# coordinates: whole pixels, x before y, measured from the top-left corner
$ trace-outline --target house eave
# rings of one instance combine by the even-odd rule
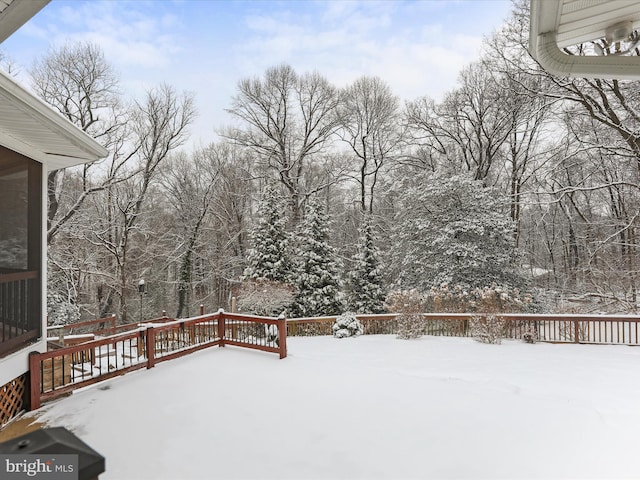
[[[625,56],[611,55],[570,55],[561,50],[568,46],[596,41],[605,36],[606,28],[624,20],[631,22],[634,29],[640,28],[640,1],[618,0],[594,0],[586,1],[564,0],[530,0],[530,19],[529,52],[544,69],[555,75],[563,77],[606,78],[625,80],[640,80],[640,57],[636,55]]]
[[[9,76],[0,70],[0,134],[6,146],[48,165],[49,169],[65,168],[83,163],[89,163],[108,156],[108,150],[41,100],[22,87]]]
[[[51,1],[49,0],[32,0],[26,1],[4,0],[4,3],[8,3],[5,8],[0,10],[0,43],[4,41],[36,14],[46,5]]]

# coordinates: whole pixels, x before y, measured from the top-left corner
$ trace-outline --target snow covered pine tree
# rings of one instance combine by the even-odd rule
[[[288,246],[289,238],[286,229],[286,217],[281,213],[285,211],[284,204],[280,197],[274,184],[268,184],[263,191],[261,201],[258,209],[259,219],[251,234],[253,247],[249,252],[247,260],[247,266],[244,272],[245,279],[263,279],[281,282],[287,282],[291,273],[291,265]]]
[[[385,294],[382,286],[383,282],[379,259],[379,251],[375,244],[375,237],[372,220],[372,216],[369,214],[364,216],[363,222],[359,231],[359,239],[356,253],[353,258],[352,267],[348,275],[348,289],[347,302],[349,310],[359,313],[376,314],[385,312],[384,305]]]
[[[303,220],[300,224],[297,231],[296,248],[293,256],[295,266],[294,273],[292,277],[294,285],[297,289],[296,295],[292,308],[294,315],[299,316],[335,315],[342,311],[342,305],[340,287],[337,273],[338,269],[336,250],[328,243],[329,231],[329,220],[316,198],[310,198],[306,207]]]

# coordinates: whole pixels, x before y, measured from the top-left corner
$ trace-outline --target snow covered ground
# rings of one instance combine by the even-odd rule
[[[187,479],[312,479],[569,478],[640,478],[640,347],[528,344],[509,340],[501,345],[486,345],[462,338],[425,337],[411,342],[380,335],[342,339],[327,337],[288,338],[289,358],[280,361],[276,355],[230,347],[212,348],[87,388],[45,407],[42,419],[56,426],[67,426],[106,458],[107,471],[100,480]]]

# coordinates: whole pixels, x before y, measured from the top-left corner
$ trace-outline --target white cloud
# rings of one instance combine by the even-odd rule
[[[195,142],[213,140],[213,129],[231,121],[223,109],[229,106],[238,81],[243,78],[262,75],[267,68],[285,62],[291,64],[299,73],[316,70],[341,88],[363,75],[378,76],[389,84],[393,92],[405,101],[425,94],[439,100],[445,92],[454,89],[459,70],[478,57],[482,37],[500,24],[505,2],[477,2],[411,1],[287,1],[281,2],[187,1],[181,2],[139,1],[82,1],[66,2],[52,3],[23,28],[20,35],[30,38],[33,45],[21,61],[27,67],[30,63],[27,56],[43,55],[48,43],[58,45],[69,41],[88,40],[99,44],[122,78],[122,85],[129,95],[136,96],[161,82],[172,84],[176,89],[195,91],[200,115],[193,128]]]
[[[246,20],[251,32],[242,44],[236,46],[241,70],[263,71],[266,67],[283,62],[291,63],[295,68],[303,71],[318,70],[341,87],[363,75],[377,75],[390,84],[393,91],[403,99],[412,99],[426,94],[437,99],[454,87],[459,71],[478,56],[482,37],[454,32],[444,35],[447,30],[443,24],[432,22],[426,24],[399,14],[395,3],[381,2],[330,2],[320,18],[294,17],[288,12],[276,12],[269,14],[253,15]]]
[[[142,2],[79,2],[71,6],[63,6],[57,10],[55,16],[49,16],[42,30],[46,31],[51,42],[57,45],[72,41],[86,40],[99,44],[109,59],[122,66],[132,66],[150,68],[160,68],[170,66],[173,57],[178,53],[175,36],[169,33],[171,28],[179,28],[180,23],[175,15],[168,14],[153,16],[149,4]]]

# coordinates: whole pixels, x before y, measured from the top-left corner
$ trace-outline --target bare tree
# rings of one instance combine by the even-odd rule
[[[55,170],[48,173],[48,224],[47,239],[50,244],[55,235],[78,211],[89,195],[102,190],[126,177],[124,171],[129,155],[122,155],[119,149],[127,135],[126,127],[127,117],[121,99],[118,79],[99,46],[89,43],[66,44],[58,50],[52,50],[35,62],[30,71],[33,87],[37,95],[77,126],[114,152],[112,156],[102,161],[84,165],[75,170]],[[82,188],[71,191],[65,187],[66,175],[76,175],[80,176]]]
[[[407,122],[413,133],[415,140],[420,142],[429,150],[436,152],[442,161],[446,161],[456,170],[462,169],[471,172],[475,179],[486,181],[494,162],[499,159],[501,150],[510,132],[510,121],[502,95],[502,91],[495,83],[485,64],[479,62],[470,65],[463,70],[459,79],[460,87],[446,95],[445,99],[439,104],[426,97],[407,103],[406,112]]]
[[[185,154],[179,154],[169,160],[162,169],[161,186],[168,203],[175,210],[176,231],[174,236],[172,236],[175,250],[173,256],[178,259],[179,271],[177,282],[178,300],[176,318],[181,317],[185,311],[189,316],[189,296],[192,289],[194,264],[195,258],[202,249],[200,238],[203,231],[206,227],[206,220],[212,209],[216,198],[222,164],[216,144],[197,150],[189,157]]]
[[[526,70],[532,63],[519,44],[514,45],[511,38],[515,35],[523,35],[521,24],[512,19],[505,23],[500,31],[495,33],[484,42],[487,47],[483,61],[501,92],[505,114],[508,121],[504,152],[504,169],[498,173],[508,185],[511,201],[510,212],[515,224],[515,233],[516,245],[520,246],[520,230],[522,211],[526,208],[528,192],[525,188],[545,166],[548,160],[556,153],[557,147],[556,142],[552,141],[553,122],[558,120],[554,116],[558,109],[553,107],[556,102],[542,94],[543,87],[535,77],[528,74]]]
[[[393,95],[388,85],[378,77],[364,77],[360,78],[341,92],[341,100],[338,110],[340,125],[338,132],[339,137],[348,144],[351,154],[355,156],[358,164],[358,172],[355,178],[359,185],[361,211],[373,212],[374,193],[378,180],[378,176],[387,162],[397,153],[402,140],[401,124],[398,98]]]
[[[9,75],[14,77],[18,75],[20,70],[19,66],[15,62],[9,55],[2,51],[0,51],[0,67]]]
[[[287,190],[294,224],[300,219],[302,200],[325,186],[316,184],[309,192],[304,185],[304,178],[310,162],[319,154],[328,143],[338,124],[335,110],[338,102],[336,90],[326,79],[316,72],[298,75],[291,66],[284,64],[267,69],[263,78],[243,79],[238,84],[238,93],[232,98],[232,106],[228,111],[242,123],[241,127],[227,129],[223,134],[238,145],[248,148],[265,169],[272,172]]]
[[[120,317],[125,322],[127,318],[127,298],[129,279],[129,254],[137,235],[142,235],[144,241],[144,232],[141,224],[145,219],[143,214],[146,200],[152,185],[157,179],[161,163],[166,160],[170,152],[182,145],[188,137],[187,128],[194,118],[193,95],[186,93],[179,94],[169,85],[162,85],[148,92],[144,101],[135,102],[131,123],[132,136],[131,140],[138,164],[135,175],[125,181],[118,183],[107,190],[105,209],[101,217],[104,223],[103,229],[95,232],[95,241],[108,251],[112,260],[111,264],[112,278],[116,282],[110,286],[105,306],[111,305],[111,296],[116,293],[120,301]],[[137,273],[141,274],[139,264]]]
[[[528,4],[520,0],[514,3],[514,12],[504,36],[517,54],[510,57],[511,65],[520,71],[520,78],[529,78],[520,85],[531,97],[535,95],[554,102],[559,113],[554,123],[556,142],[565,134],[570,146],[565,153],[552,159],[553,166],[541,180],[542,185],[551,196],[553,202],[546,210],[559,212],[563,224],[548,226],[547,231],[554,231],[563,248],[554,252],[554,271],[561,265],[565,270],[563,281],[577,296],[598,298],[599,308],[620,308],[626,311],[637,309],[637,249],[638,207],[640,196],[640,108],[638,82],[598,79],[562,78],[547,74],[527,53]],[[619,46],[603,39],[563,49],[566,55],[615,54]],[[639,55],[637,48],[632,54]]]

